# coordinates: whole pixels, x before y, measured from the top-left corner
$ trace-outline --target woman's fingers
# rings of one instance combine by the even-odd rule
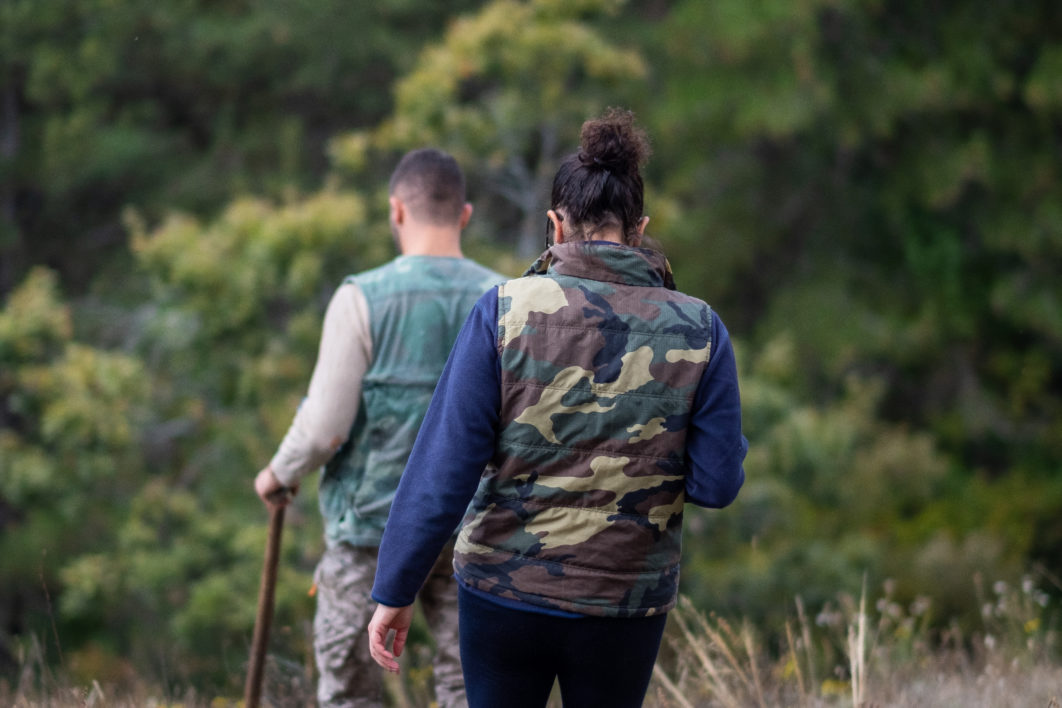
[[[401,656],[407,639],[412,617],[412,606],[398,608],[379,605],[369,625],[370,654],[381,667],[392,673],[399,673],[399,668],[397,657]],[[395,631],[392,643],[393,651],[387,648],[387,639],[391,631]]]

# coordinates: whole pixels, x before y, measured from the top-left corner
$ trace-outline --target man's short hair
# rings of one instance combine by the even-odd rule
[[[465,181],[462,171],[454,158],[439,149],[425,148],[412,151],[403,156],[393,172],[390,182],[390,194],[401,198],[416,219],[438,225],[451,225],[459,222],[465,202]]]

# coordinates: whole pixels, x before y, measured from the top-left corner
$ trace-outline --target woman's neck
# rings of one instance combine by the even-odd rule
[[[582,240],[589,241],[606,241],[623,245],[627,244],[626,238],[624,239],[622,230],[617,227],[608,227],[590,231],[581,232]]]

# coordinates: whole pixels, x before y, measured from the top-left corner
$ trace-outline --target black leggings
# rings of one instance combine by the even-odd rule
[[[567,618],[507,608],[461,588],[459,599],[461,658],[470,708],[544,708],[557,679],[565,708],[636,708],[641,706],[649,683],[666,621],[666,614],[646,618],[624,619],[593,617]]]

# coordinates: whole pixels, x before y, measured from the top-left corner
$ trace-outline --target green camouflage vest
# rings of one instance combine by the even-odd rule
[[[685,479],[685,436],[694,394],[706,366],[710,350],[711,314],[706,303],[675,291],[666,259],[656,252],[622,246],[578,242],[552,246],[529,271],[530,276],[509,281],[498,288],[498,344],[501,363],[501,414],[495,455],[481,481],[458,541],[455,562],[459,577],[474,589],[552,609],[599,616],[638,617],[670,610],[677,596]]]
[[[401,256],[384,266],[346,278],[359,286],[368,303],[373,359],[364,377],[360,405],[348,439],[323,470],[319,491],[320,505],[324,520],[326,540],[330,547],[341,541],[360,546],[378,546],[396,489],[437,382],[458,333],[477,299],[504,277],[467,259],[418,256]]]

